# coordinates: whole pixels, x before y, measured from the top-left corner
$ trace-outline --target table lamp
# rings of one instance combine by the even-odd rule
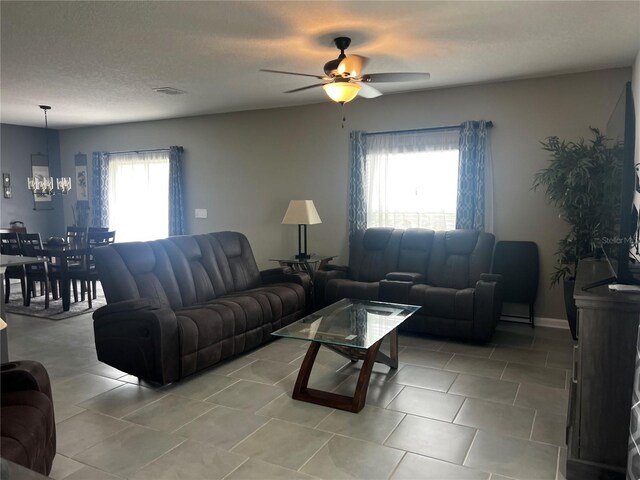
[[[322,222],[312,200],[291,200],[281,224],[298,224],[298,254],[294,257],[300,260],[304,260],[311,257],[307,253],[307,225],[318,224]],[[302,241],[303,233],[304,231],[304,251],[302,248]]]

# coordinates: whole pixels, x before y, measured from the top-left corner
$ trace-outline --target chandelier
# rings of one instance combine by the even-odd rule
[[[67,194],[71,189],[71,177],[63,177],[57,178],[42,176],[27,177],[27,187],[35,195],[40,197],[50,195],[55,195],[56,193]],[[47,111],[52,107],[45,105],[38,106],[43,110],[44,114],[45,122],[46,147],[47,159],[49,159],[49,151]]]

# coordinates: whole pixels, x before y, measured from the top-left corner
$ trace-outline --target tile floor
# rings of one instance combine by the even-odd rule
[[[564,434],[572,340],[567,330],[501,323],[489,346],[437,339],[400,335],[399,370],[376,364],[365,408],[358,415],[292,400],[290,395],[307,343],[282,339],[187,379],[159,389],[99,362],[95,355],[91,317],[87,315],[55,322],[38,318],[8,315],[10,359],[33,359],[44,363],[52,379],[57,427],[58,450],[50,476],[58,480],[145,479],[307,479],[311,478],[416,479],[564,479]],[[353,393],[358,367],[322,348],[309,385],[344,393]]]

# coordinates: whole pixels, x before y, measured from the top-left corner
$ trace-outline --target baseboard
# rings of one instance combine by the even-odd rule
[[[545,317],[535,317],[535,326],[564,329],[569,330],[568,320],[564,319]],[[524,325],[531,325],[526,320],[513,322],[512,317],[504,317],[500,320],[507,320],[512,323],[521,323]]]

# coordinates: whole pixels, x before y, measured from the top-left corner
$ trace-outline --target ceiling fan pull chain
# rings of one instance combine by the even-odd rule
[[[345,106],[343,101],[341,104],[341,105],[343,117],[342,120],[342,129],[344,129],[344,125],[346,121],[346,116],[344,110]]]

